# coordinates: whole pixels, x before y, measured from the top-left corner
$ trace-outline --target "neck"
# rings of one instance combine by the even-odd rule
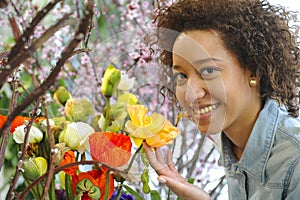
[[[238,160],[241,158],[245,147],[247,143],[255,123],[258,117],[259,113],[261,109],[261,104],[253,104],[255,105],[259,105],[255,108],[251,107],[251,112],[250,112],[244,117],[240,118],[237,122],[225,130],[223,131],[230,140],[232,141],[233,145],[233,151],[235,155]],[[254,113],[253,110],[257,110]]]

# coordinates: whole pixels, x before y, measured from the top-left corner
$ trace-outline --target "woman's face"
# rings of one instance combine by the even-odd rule
[[[176,95],[179,102],[186,110],[196,124],[201,132],[207,134],[213,134],[223,131],[227,132],[239,130],[242,131],[249,118],[256,120],[257,114],[261,106],[260,99],[257,93],[256,87],[250,87],[249,82],[252,77],[249,71],[242,68],[236,57],[228,50],[224,47],[218,34],[213,31],[207,31],[195,30],[182,33],[177,37],[173,47],[173,72],[176,84]]]

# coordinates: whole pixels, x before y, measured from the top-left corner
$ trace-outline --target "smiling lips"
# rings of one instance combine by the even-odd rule
[[[200,110],[200,106],[190,106],[190,109],[194,111],[193,112],[199,115],[201,115],[209,112],[216,109],[217,108],[219,104],[218,103],[216,104],[211,105],[204,107],[203,106]]]

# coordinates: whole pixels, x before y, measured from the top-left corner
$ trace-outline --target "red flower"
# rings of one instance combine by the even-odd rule
[[[7,116],[4,116],[0,114],[0,130],[7,119]]]
[[[82,193],[81,200],[91,200],[91,196],[90,198],[88,194],[90,190],[91,192],[92,187],[95,187],[99,188],[101,192],[100,200],[103,200],[105,195],[106,179],[106,175],[108,170],[102,167],[98,170],[93,170],[86,172],[81,172],[80,174],[76,175],[76,174],[72,176],[72,188],[74,192],[78,195],[78,193]],[[110,173],[109,176],[109,182],[108,184],[109,188],[108,197],[111,197],[114,191],[114,184],[113,177]],[[93,186],[91,187],[89,184],[82,184],[82,181],[87,181],[91,182]]]
[[[131,156],[131,148],[132,144],[129,136],[127,136],[123,134],[114,133],[110,132],[96,132],[89,136],[90,152],[93,159],[113,167],[118,167],[126,164],[130,158]]]
[[[23,125],[25,121],[29,121],[30,119],[29,117],[17,116],[16,116],[12,122],[10,132],[12,133],[14,132],[16,127]],[[3,125],[7,119],[7,116],[0,115],[0,127],[1,129]]]
[[[12,122],[12,123],[10,131],[12,133],[14,132],[16,127],[23,125],[25,121],[29,121],[30,119],[29,117],[17,116],[16,116]]]
[[[59,166],[63,166],[64,165],[75,162],[75,156],[74,151],[70,150],[66,152],[65,152]],[[70,167],[63,170],[66,173],[72,176],[73,175],[75,175],[77,170],[79,169],[78,165],[72,167]]]

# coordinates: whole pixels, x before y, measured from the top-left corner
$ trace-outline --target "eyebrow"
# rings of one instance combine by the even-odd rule
[[[203,64],[207,62],[214,61],[221,61],[221,60],[217,58],[209,57],[210,58],[206,58],[198,60],[193,63],[198,64]]]
[[[215,62],[220,61],[221,61],[221,59],[210,57],[202,59],[200,59],[195,61],[194,64],[198,65],[213,61]],[[177,65],[173,65],[172,68],[175,69],[175,70],[180,68],[181,67]]]

